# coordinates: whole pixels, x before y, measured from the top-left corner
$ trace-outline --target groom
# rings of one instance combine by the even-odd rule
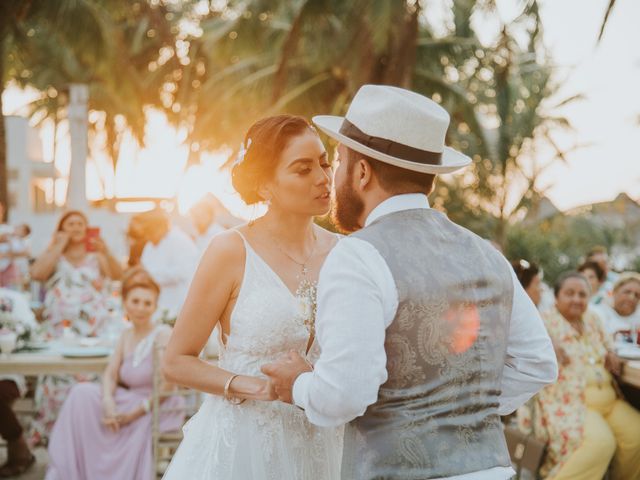
[[[322,427],[346,424],[342,473],[343,479],[508,479],[513,474],[499,416],[511,413],[545,385],[556,381],[557,369],[554,350],[537,311],[521,287],[506,260],[490,243],[448,220],[444,214],[430,208],[427,196],[433,189],[435,175],[452,172],[470,164],[470,158],[443,145],[450,115],[436,103],[413,92],[389,86],[365,85],[355,95],[346,117],[318,116],[313,119],[318,127],[338,141],[339,166],[335,174],[335,220],[343,229],[355,233],[339,242],[329,255],[320,275],[316,328],[321,354],[312,371],[302,356],[292,352],[279,362],[263,366],[263,372],[271,377],[279,399],[304,409],[309,421]]]

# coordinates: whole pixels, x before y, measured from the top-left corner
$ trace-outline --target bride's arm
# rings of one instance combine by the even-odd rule
[[[204,254],[192,281],[188,295],[180,313],[165,352],[163,360],[163,374],[168,381],[209,393],[223,395],[225,386],[234,373],[221,369],[200,359],[199,355],[206,343],[214,327],[218,324],[232,297],[238,290],[244,274],[245,250],[241,238],[234,232],[229,231],[215,237]],[[234,378],[229,388],[229,395],[240,399],[275,400],[270,383],[264,378],[240,375]]]

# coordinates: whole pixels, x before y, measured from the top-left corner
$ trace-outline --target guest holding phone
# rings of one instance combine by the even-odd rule
[[[60,338],[67,326],[71,333],[81,337],[100,336],[107,326],[111,318],[116,318],[109,312],[109,290],[106,284],[108,280],[119,279],[122,275],[122,268],[99,235],[99,230],[93,228],[93,233],[89,234],[87,217],[80,211],[67,211],[60,219],[49,247],[37,257],[31,269],[32,279],[45,282],[46,290],[43,318],[47,336],[52,339]],[[39,382],[36,393],[37,418],[32,423],[31,442],[37,443],[46,438],[57,415],[58,410],[70,387],[78,381],[86,380],[90,377],[54,375],[42,377]]]
[[[122,269],[119,263],[113,256],[100,235],[99,229],[95,227],[88,227],[88,220],[81,211],[69,211],[62,215],[49,247],[37,257],[31,268],[31,276],[34,280],[46,282],[45,312],[44,317],[49,336],[55,338],[62,334],[63,320],[69,320],[75,333],[84,336],[96,336],[107,316],[104,291],[105,279],[118,280],[122,275]]]

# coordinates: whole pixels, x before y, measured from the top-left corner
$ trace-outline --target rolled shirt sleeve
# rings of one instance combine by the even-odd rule
[[[317,339],[321,349],[321,355],[314,367],[314,371],[303,374],[296,380],[293,389],[294,404],[304,409],[310,422],[319,426],[336,426],[344,424],[363,414],[368,406],[377,400],[379,387],[387,380],[385,343],[385,330],[393,319],[397,308],[397,293],[394,280],[385,261],[370,243],[351,237],[341,240],[327,258],[320,274],[316,326]]]
[[[319,426],[336,426],[346,423],[363,414],[368,406],[376,402],[379,388],[387,380],[386,355],[384,345],[386,329],[393,321],[398,307],[397,289],[392,275],[384,259],[371,243],[349,236],[340,241],[327,258],[320,274],[316,326],[317,340],[321,349],[321,355],[314,367],[314,371],[300,375],[293,386],[294,403],[305,410],[309,421]],[[503,415],[511,413],[546,385],[556,381],[558,372],[555,352],[538,311],[522,287],[509,265],[514,288],[513,303],[505,363],[503,369],[498,414]]]

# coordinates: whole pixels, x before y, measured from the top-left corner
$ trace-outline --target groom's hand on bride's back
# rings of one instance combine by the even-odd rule
[[[305,358],[296,352],[290,352],[275,362],[263,365],[261,371],[270,378],[274,389],[280,401],[293,404],[292,391],[294,382],[300,374],[307,372],[312,371],[312,368]]]

